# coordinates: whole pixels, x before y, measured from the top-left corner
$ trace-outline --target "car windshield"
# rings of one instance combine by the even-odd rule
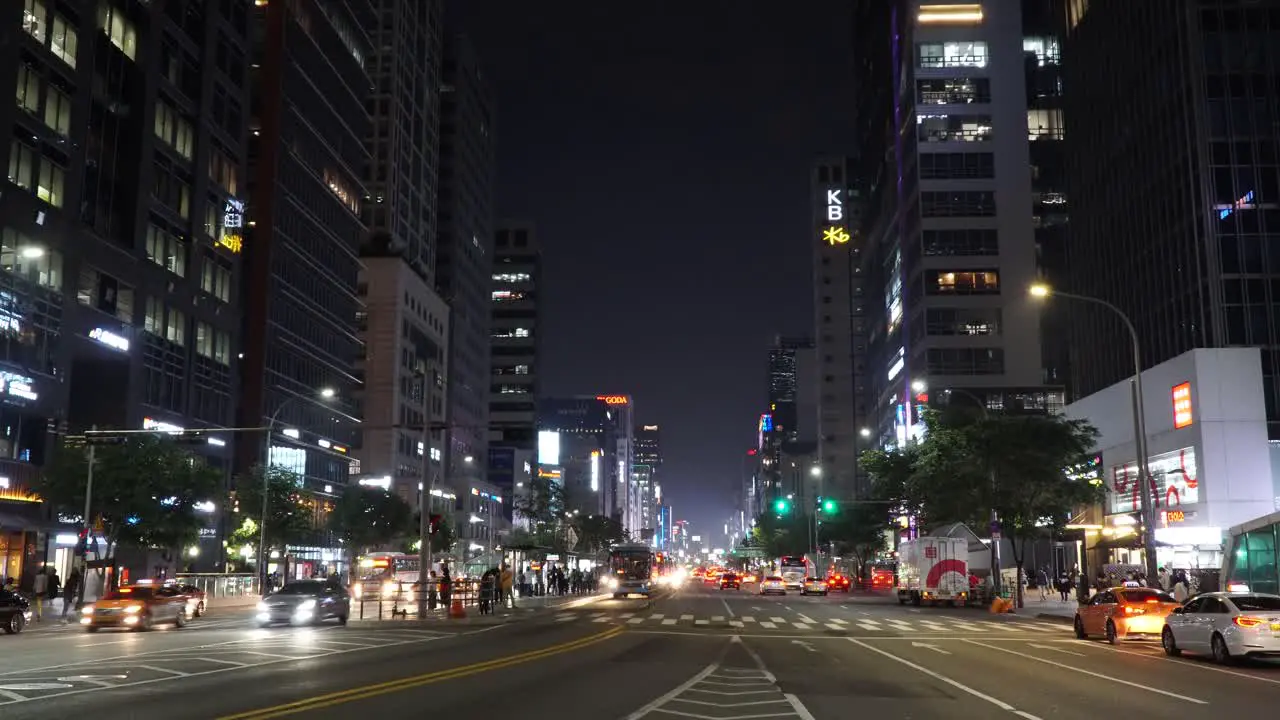
[[[125,587],[108,593],[105,598],[110,600],[136,598],[145,600],[154,597],[154,589],[150,587]]]
[[[1231,597],[1230,600],[1241,612],[1254,612],[1259,611],[1263,612],[1276,611],[1280,610],[1280,597],[1266,596],[1244,596],[1242,597]]]
[[[302,583],[293,583],[287,584],[278,590],[275,594],[280,595],[319,595],[324,586],[322,583],[310,582],[304,582]]]
[[[1125,602],[1132,603],[1157,602],[1177,602],[1173,596],[1164,592],[1152,589],[1126,589],[1121,594]]]

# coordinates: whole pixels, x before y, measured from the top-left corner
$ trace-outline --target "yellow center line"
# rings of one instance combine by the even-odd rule
[[[331,706],[481,673],[524,663],[538,659],[568,652],[614,637],[622,633],[623,628],[615,627],[594,635],[541,649],[472,664],[355,688],[270,707],[224,716],[218,720],[266,720]]]

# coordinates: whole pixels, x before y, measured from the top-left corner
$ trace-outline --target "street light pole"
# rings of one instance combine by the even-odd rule
[[[77,589],[77,608],[82,607],[89,573],[88,562],[88,548],[92,544],[94,529],[91,517],[91,503],[93,488],[94,469],[96,460],[95,445],[89,442],[88,447],[86,493],[83,517],[82,521],[86,532],[81,563],[82,570],[80,580]],[[96,424],[92,429],[96,430]]]
[[[1146,573],[1149,580],[1158,576],[1158,569],[1154,531],[1155,527],[1152,479],[1149,473],[1147,439],[1145,425],[1145,412],[1139,334],[1127,314],[1113,304],[1101,299],[1054,290],[1045,285],[1037,284],[1030,287],[1030,293],[1033,297],[1044,298],[1055,296],[1099,305],[1111,311],[1121,320],[1131,338],[1134,373],[1132,381],[1134,408],[1133,416],[1139,477],[1138,481],[1140,505],[1139,509],[1144,530],[1142,535]]]
[[[267,572],[266,541],[269,498],[270,458],[271,441],[274,431],[274,427],[282,410],[303,397],[294,395],[281,403],[270,417],[266,429],[261,467],[262,479],[262,504],[260,522],[260,531],[258,551],[257,555],[259,568],[260,595],[267,596]],[[320,397],[327,400],[335,396],[336,392],[328,387],[320,391]]]

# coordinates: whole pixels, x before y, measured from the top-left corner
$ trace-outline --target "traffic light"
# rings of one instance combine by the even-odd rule
[[[777,513],[782,514],[790,512],[790,502],[784,498],[778,498],[775,502],[774,506]]]
[[[838,508],[836,501],[831,498],[819,498],[820,507],[822,511],[827,514],[835,514]]]
[[[433,536],[437,534],[442,517],[440,514],[429,514],[429,527],[428,534]]]

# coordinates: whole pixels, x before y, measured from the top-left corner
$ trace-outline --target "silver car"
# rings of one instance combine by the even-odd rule
[[[346,625],[350,612],[350,599],[345,589],[333,582],[314,580],[290,582],[266,597],[258,604],[257,622],[261,627],[280,623],[291,624],[311,624],[334,618],[341,624]]]

